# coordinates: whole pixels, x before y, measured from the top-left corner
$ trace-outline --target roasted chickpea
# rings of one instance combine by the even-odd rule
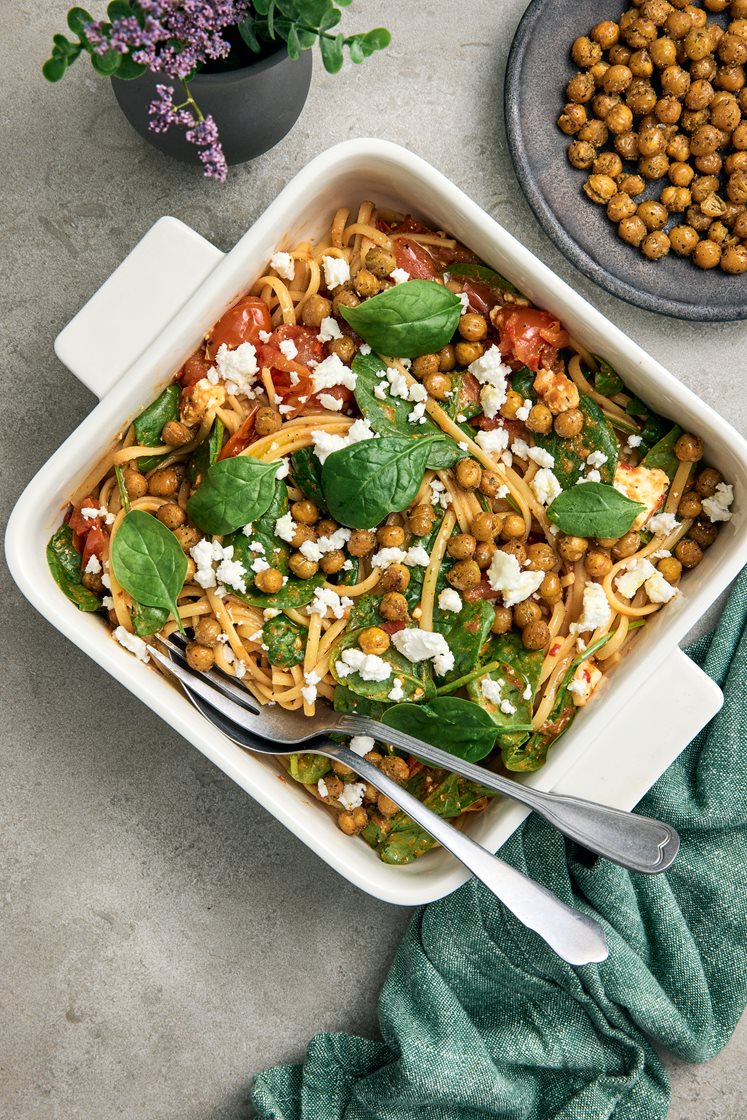
[[[677,255],[684,256],[690,255],[697,244],[699,239],[697,233],[691,226],[685,225],[681,225],[672,228],[669,232],[670,244],[672,249]]]
[[[546,434],[551,431],[553,423],[553,416],[548,406],[541,402],[532,406],[526,421],[526,426],[530,431],[541,434]]]
[[[677,40],[684,39],[692,28],[692,20],[690,14],[683,11],[676,10],[669,13],[665,21],[664,25],[666,32],[672,40]]]
[[[732,228],[734,235],[747,240],[747,210],[743,210],[734,220]]]
[[[390,647],[390,637],[384,630],[375,626],[364,629],[359,636],[358,642],[361,650],[367,654],[381,655]]]
[[[539,650],[543,649],[548,645],[551,636],[549,628],[546,622],[542,620],[538,620],[530,623],[522,629],[522,642],[525,648],[529,650]]]
[[[730,175],[726,187],[728,198],[733,202],[739,205],[743,205],[747,203],[747,171],[736,171]]]
[[[630,59],[632,52],[625,44],[618,43],[610,49],[608,57],[612,65],[620,64],[627,65]],[[623,25],[622,18],[620,24],[621,29]]]
[[[216,647],[222,632],[222,628],[218,620],[210,616],[203,616],[198,619],[194,626],[194,641],[201,645],[212,649]]]
[[[588,118],[586,109],[584,105],[577,103],[570,102],[565,107],[557,119],[557,126],[567,135],[575,135],[586,122]]]
[[[446,550],[449,556],[457,560],[471,559],[474,555],[477,542],[472,534],[468,533],[459,533],[449,538],[446,546]]]
[[[695,541],[689,538],[685,538],[677,543],[674,550],[676,559],[679,560],[683,567],[689,569],[696,567],[701,561],[703,557],[703,552],[699,544]]]
[[[501,538],[505,540],[519,539],[525,537],[526,528],[524,518],[517,514],[509,514],[504,520],[501,529]]]
[[[662,189],[660,196],[660,201],[670,213],[683,213],[691,203],[691,193],[686,187],[681,187],[670,186]]]
[[[677,511],[680,518],[687,519],[698,517],[702,511],[702,503],[696,491],[692,490],[685,493],[680,500]]]
[[[186,656],[187,662],[191,669],[197,672],[206,672],[211,669],[214,663],[215,657],[213,649],[203,644],[194,641],[187,643],[186,650]]]
[[[683,433],[676,442],[674,450],[676,458],[681,462],[697,462],[703,457],[704,451],[704,445],[701,438],[691,433]]]
[[[484,349],[482,342],[468,342],[464,341],[456,344],[455,349],[455,355],[457,362],[460,366],[468,366],[482,356]]]
[[[481,579],[481,573],[478,564],[473,560],[464,560],[456,563],[447,574],[447,580],[451,586],[459,590],[470,590],[478,586]]]
[[[640,534],[634,531],[629,531],[617,540],[612,549],[612,556],[617,560],[629,557],[633,555],[639,550],[641,543]]]
[[[667,16],[672,9],[672,5],[666,0],[645,0],[640,8],[641,14],[658,26],[663,25]]]
[[[565,411],[556,416],[554,420],[554,429],[557,435],[565,439],[573,438],[582,431],[584,423],[584,415],[579,408],[573,408]]]
[[[722,245],[722,252],[721,265],[723,269],[724,250],[723,249],[724,243],[729,237],[729,230],[723,221],[718,220],[713,222],[707,233],[708,239],[716,242]]]
[[[368,814],[366,810],[362,805],[350,811],[344,810],[337,815],[337,825],[344,834],[351,836],[359,834],[365,828],[368,823]]]
[[[609,134],[607,127],[602,120],[592,119],[578,131],[577,137],[579,142],[588,143],[595,148],[600,147],[607,142]]]
[[[573,43],[571,49],[571,56],[575,64],[581,69],[588,69],[601,59],[602,55],[602,49],[600,45],[587,36],[579,36]]]
[[[647,199],[638,205],[637,210],[637,216],[643,221],[648,231],[661,230],[665,226],[668,219],[666,208],[660,203],[652,199]]]
[[[484,495],[490,498],[495,498],[499,490],[503,484],[500,477],[493,471],[487,470],[483,470],[481,473],[479,488]]]
[[[413,375],[421,380],[430,375],[438,373],[440,368],[440,359],[439,354],[435,353],[422,354],[413,360],[412,371]]]
[[[542,618],[542,610],[538,603],[530,599],[526,599],[513,607],[513,620],[515,625],[521,629],[533,622]]]
[[[638,162],[638,169],[643,176],[649,180],[655,180],[663,177],[667,173],[669,165],[669,159],[664,153],[653,156],[640,158]]]
[[[496,547],[494,543],[482,541],[483,542],[477,542],[473,558],[481,570],[485,570],[490,566]]]
[[[383,573],[380,580],[380,585],[383,590],[387,592],[393,591],[400,592],[404,592],[409,585],[411,576],[408,568],[404,565],[399,563],[395,563],[386,568]]]
[[[138,470],[132,467],[126,467],[123,473],[123,477],[125,488],[130,499],[135,500],[144,496],[148,491],[148,482],[144,475]]]
[[[657,565],[658,569],[669,584],[676,584],[680,577],[682,572],[682,563],[676,557],[671,556],[662,558]]]
[[[456,480],[461,488],[468,491],[474,490],[479,486],[482,470],[479,464],[475,459],[466,458],[458,461],[455,468]]]
[[[288,562],[290,570],[298,579],[305,580],[311,578],[318,573],[319,564],[307,558],[300,552],[295,552],[291,554]],[[255,582],[260,590],[270,593],[276,592],[281,587],[263,587],[261,583],[270,581],[263,580],[261,581],[260,577],[267,577],[268,572],[260,572],[255,578]],[[274,577],[271,577],[273,583],[276,582]],[[282,575],[281,580],[280,586],[282,586]]]
[[[343,306],[348,308],[358,306],[361,302],[359,297],[351,290],[340,288],[336,288],[332,303],[332,314],[338,318],[342,318],[340,310]]]
[[[544,571],[548,572],[557,567],[558,563],[555,552],[549,544],[542,542],[527,545],[527,560],[529,569],[537,571]]]
[[[674,64],[676,60],[676,47],[674,42],[670,38],[662,37],[655,40],[648,45],[647,49],[654,64],[659,69],[663,69],[670,65]]]
[[[202,539],[202,535],[196,527],[185,524],[173,531],[175,536],[183,551],[187,553]]]
[[[186,520],[186,515],[184,511],[177,502],[165,502],[156,512],[156,516],[166,528],[173,530],[183,525]]]
[[[743,121],[734,128],[732,136],[732,144],[738,151],[743,152],[747,149],[747,121]],[[717,125],[720,128],[725,126]],[[738,159],[741,157],[735,157]]]
[[[320,327],[323,319],[330,316],[332,311],[332,302],[328,299],[320,295],[316,294],[309,297],[303,305],[301,312],[302,323],[307,326],[314,327]]]
[[[485,338],[488,330],[487,321],[482,314],[468,312],[461,316],[457,329],[460,335],[467,341],[479,341]]]
[[[711,36],[706,28],[702,27],[697,28],[693,27],[688,33],[685,38],[684,45],[685,52],[688,58],[693,61],[698,61],[704,58],[711,53],[712,45]]]
[[[554,571],[547,571],[545,576],[538,589],[539,595],[544,601],[550,605],[554,604],[560,600],[562,596],[562,588],[559,577]]]
[[[161,434],[161,438],[165,444],[174,447],[180,447],[190,442],[193,437],[193,431],[186,425],[180,422],[171,420],[166,423],[163,428]]]
[[[669,174],[671,179],[673,169],[675,174],[680,173],[676,170],[680,164],[685,167],[688,167],[687,161],[690,155],[689,138],[679,131],[669,138],[667,144],[666,153],[673,162],[670,166]],[[692,178],[691,174],[686,183],[678,183],[675,185],[688,185]]]
[[[715,494],[717,486],[723,482],[723,476],[715,468],[709,467],[705,467],[697,476],[695,480],[694,487],[697,494],[702,498],[711,497]]]
[[[401,548],[404,543],[405,537],[404,529],[399,525],[383,525],[376,532],[377,542],[381,548]]]
[[[640,49],[632,54],[628,64],[630,70],[634,77],[648,79],[653,73],[654,67],[650,55],[646,49]]]
[[[350,364],[357,353],[357,346],[353,339],[348,335],[342,335],[342,337],[330,340],[327,344],[328,352],[337,355],[343,363]]]
[[[379,609],[380,613],[385,620],[392,621],[402,621],[408,616],[408,606],[406,598],[403,594],[396,592],[389,592],[383,596]]]
[[[353,286],[356,293],[363,297],[371,297],[379,293],[381,286],[380,280],[368,268],[361,268],[357,273],[353,281]]]
[[[261,406],[258,411],[255,420],[255,431],[258,436],[264,436],[273,434],[279,430],[282,424],[281,416],[271,406]]]
[[[697,266],[703,269],[710,269],[718,266],[721,258],[721,246],[710,240],[701,240],[692,252],[692,259]]]
[[[689,186],[694,176],[694,172],[692,168],[688,163],[678,161],[670,164],[668,171],[668,176],[671,184],[676,187],[681,188],[685,188]]]
[[[595,174],[604,175],[614,179],[622,173],[622,163],[618,154],[613,152],[603,152],[594,159],[592,169]]]
[[[349,554],[354,557],[361,557],[367,555],[372,552],[376,544],[376,540],[374,532],[370,530],[365,530],[355,529],[351,533],[347,546]]]
[[[698,519],[691,527],[688,533],[688,538],[692,539],[704,550],[711,546],[715,541],[718,535],[718,527],[705,519]]]
[[[718,55],[722,62],[728,65],[744,65],[747,60],[747,42],[740,36],[728,30],[721,38],[718,45]]]
[[[592,77],[587,73],[580,73],[573,76],[567,84],[566,89],[567,98],[570,102],[585,103],[592,99],[594,92],[594,82]]]
[[[609,66],[604,75],[602,84],[605,91],[610,94],[618,94],[623,92],[627,89],[631,82],[633,77],[632,70],[626,65],[618,64]]]
[[[664,96],[657,101],[654,111],[656,118],[662,123],[668,125],[676,124],[682,114],[682,106],[679,100],[670,96]]]
[[[653,112],[657,99],[656,91],[645,79],[634,79],[624,96],[627,105],[635,115],[641,117]]]
[[[324,554],[319,562],[319,566],[324,573],[328,575],[332,575],[337,573],[343,569],[345,562],[345,553],[341,550],[333,550]]]
[[[641,176],[637,174],[625,174],[619,177],[618,184],[619,190],[633,197],[640,195],[645,190],[645,182]]]
[[[585,566],[588,575],[594,578],[600,579],[607,575],[612,568],[612,561],[609,553],[605,550],[597,548],[590,548],[586,555]]]
[[[624,192],[617,192],[610,200],[607,206],[607,215],[613,223],[618,223],[624,219],[632,216],[636,213],[637,205],[628,193]]]
[[[743,274],[747,269],[747,247],[744,245],[729,245],[723,251],[721,256],[720,265],[723,271],[732,275]]]
[[[187,568],[185,578],[185,584],[192,582],[196,572],[196,565],[191,556],[187,556]]]
[[[482,512],[472,519],[470,527],[471,534],[476,541],[492,541],[494,538],[498,529],[498,524],[497,519],[494,514],[487,512]]]
[[[564,535],[559,537],[557,541],[559,553],[564,560],[574,562],[581,559],[587,551],[589,542],[586,538],[570,535],[566,536]]]
[[[714,81],[717,88],[735,93],[741,90],[745,84],[745,78],[744,67],[741,65],[723,65],[718,68]]]
[[[262,592],[268,594],[273,594],[278,592],[283,585],[283,574],[277,569],[271,567],[257,573],[254,578],[254,582],[257,588]],[[301,578],[309,578],[296,571],[292,564],[290,564],[293,571]],[[300,557],[305,563],[309,563],[304,557]],[[317,566],[315,563],[313,566],[316,571]]]
[[[693,205],[686,212],[686,221],[688,225],[698,232],[704,232],[708,230],[711,224],[712,219],[701,211],[699,206]]]
[[[607,114],[605,118],[605,123],[609,131],[615,134],[619,134],[628,132],[632,129],[633,121],[633,115],[631,110],[627,105],[619,104],[612,107]]]
[[[512,609],[501,606],[495,608],[494,618],[491,628],[491,632],[495,634],[504,634],[511,630],[513,622]]]
[[[102,576],[102,572],[91,572],[83,571],[81,577],[81,583],[86,589],[98,596],[102,596],[105,592]]]
[[[647,229],[641,218],[637,215],[622,220],[617,226],[618,235],[627,243],[637,247],[642,241],[647,233]]]
[[[170,467],[165,467],[154,471],[148,478],[148,491],[151,495],[159,497],[171,497],[177,492],[179,485],[179,478],[175,470]]]
[[[375,246],[368,250],[365,259],[366,268],[377,278],[382,279],[390,276],[391,272],[395,270],[396,266],[396,259],[392,253],[380,246]]]
[[[408,519],[408,527],[410,531],[414,536],[421,537],[427,536],[431,531],[435,517],[433,507],[424,504],[418,506],[413,510]]]
[[[500,551],[504,552],[508,555],[512,555],[517,561],[520,567],[523,567],[527,558],[526,552],[526,548],[523,542],[517,539],[513,539],[500,546]]]
[[[717,129],[732,134],[739,132],[741,116],[740,108],[735,97],[723,91],[713,98],[711,105],[711,123]],[[746,145],[739,143],[738,135],[732,135],[732,143],[734,147],[741,148]],[[747,128],[743,129],[747,135]]]
[[[313,525],[318,521],[320,516],[318,507],[314,502],[308,499],[302,499],[292,503],[290,507],[291,516],[296,522],[308,525]]]
[[[424,378],[423,383],[430,396],[439,401],[447,399],[450,395],[452,390],[452,382],[450,377],[446,374],[439,372],[429,374]]]
[[[590,38],[595,42],[599,44],[604,51],[609,50],[617,44],[619,37],[619,28],[617,24],[610,20],[603,20],[596,24],[592,29],[590,33]]]

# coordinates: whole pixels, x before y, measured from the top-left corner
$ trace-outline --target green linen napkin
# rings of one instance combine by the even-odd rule
[[[418,910],[401,944],[380,997],[381,1042],[338,1033],[319,1034],[310,1042],[303,1065],[278,1067],[258,1074],[252,1092],[257,1115],[264,1120],[575,1120],[660,1120],[668,1113],[670,1085],[651,1040],[685,1060],[696,1063],[711,1058],[727,1043],[747,999],[746,938],[747,864],[744,840],[747,790],[743,751],[747,708],[747,568],[735,586],[717,630],[689,647],[688,654],[724,689],[725,705],[640,803],[640,811],[672,822],[680,832],[683,846],[670,873],[654,877],[630,873],[602,859],[592,860],[537,817],[530,817],[501,850],[501,856],[604,925],[611,953],[605,963],[574,969],[564,963],[472,879],[451,896]]]

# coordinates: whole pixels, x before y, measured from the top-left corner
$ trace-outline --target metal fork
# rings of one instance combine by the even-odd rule
[[[228,698],[240,703],[245,710],[231,717],[242,726],[269,740],[297,748],[315,738],[334,733],[350,736],[366,735],[394,745],[438,767],[453,772],[529,807],[568,837],[593,852],[634,871],[652,874],[660,873],[670,867],[678,852],[680,841],[675,829],[662,821],[570,796],[539,791],[520,782],[502,777],[368,717],[336,712],[325,704],[312,717],[278,707],[260,706],[246,690],[232,687],[225,676],[215,672],[211,677],[212,684]],[[184,640],[177,637],[168,643],[177,650],[183,666]]]
[[[538,933],[561,958],[575,966],[601,961],[607,958],[608,949],[602,927],[596,921],[563,903],[548,890],[502,861],[440,817],[376,767],[354,752],[323,737],[300,747],[302,753],[318,753],[340,762],[388,796],[471,871],[524,925]],[[215,672],[197,673],[187,667],[181,649],[170,647],[168,657],[149,645],[150,656],[178,680],[198,710],[232,740],[255,752],[273,755],[296,753],[299,744],[273,740],[265,716],[276,709],[259,706],[247,691],[239,688]],[[414,740],[422,754],[420,740]]]

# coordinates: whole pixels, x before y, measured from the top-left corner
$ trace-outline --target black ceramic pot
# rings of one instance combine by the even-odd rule
[[[276,145],[291,129],[302,111],[310,86],[312,66],[312,51],[304,51],[298,60],[290,60],[283,44],[277,51],[244,68],[216,73],[198,74],[190,83],[191,92],[204,115],[212,115],[216,121],[227,163],[236,164],[253,159]],[[179,83],[164,75],[147,72],[139,78],[127,81],[112,77],[114,93],[125,116],[140,135],[156,148],[181,161],[199,164],[197,149],[185,139],[182,129],[174,127],[164,134],[149,131],[148,107],[155,96],[157,84],[173,85],[175,89],[174,101],[179,102]]]

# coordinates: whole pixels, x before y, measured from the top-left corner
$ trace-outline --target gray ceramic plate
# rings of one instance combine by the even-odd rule
[[[620,240],[604,209],[587,200],[581,189],[586,174],[571,167],[565,154],[569,140],[554,124],[564,101],[564,85],[575,70],[569,52],[573,39],[587,31],[602,18],[617,18],[625,8],[616,0],[600,6],[598,0],[532,0],[520,23],[510,51],[505,84],[505,112],[508,137],[515,170],[529,202],[544,229],[561,251],[587,276],[617,296],[651,311],[690,320],[719,322],[747,318],[747,274],[729,277],[720,270],[701,271],[688,260],[670,254],[659,262],[646,261],[638,251]]]

